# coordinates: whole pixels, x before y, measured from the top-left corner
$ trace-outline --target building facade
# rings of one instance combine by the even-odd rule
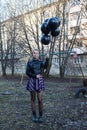
[[[83,74],[78,72],[79,68],[81,67],[84,74],[85,75],[87,75],[87,35],[86,31],[87,27],[87,10],[85,5],[87,5],[87,4],[86,0],[84,4],[84,1],[77,0],[65,2],[65,6],[62,6],[62,3],[58,2],[59,1],[48,1],[46,5],[45,3],[43,7],[41,4],[41,2],[39,7],[35,9],[23,14],[24,15],[15,16],[15,15],[10,18],[12,19],[9,19],[3,22],[2,25],[2,29],[3,43],[4,49],[7,49],[8,46],[6,45],[12,45],[11,43],[13,42],[15,46],[15,51],[13,52],[15,61],[15,73],[25,73],[26,65],[26,63],[30,55],[30,48],[29,44],[31,45],[32,49],[38,46],[40,49],[42,46],[40,40],[42,34],[40,29],[41,25],[44,20],[45,19],[50,18],[56,16],[60,16],[61,20],[61,29],[63,34],[64,32],[64,36],[60,34],[62,38],[61,43],[63,42],[63,44],[61,46],[61,51],[67,51],[68,46],[69,46],[73,39],[74,39],[75,42],[73,46],[72,51],[70,54],[68,63],[67,65],[65,74],[68,75],[72,75],[72,72],[70,71],[71,67],[73,70],[73,74],[74,76],[74,72],[78,71],[77,74],[81,75]],[[51,75],[58,75],[59,73],[59,45],[60,37],[57,37],[56,39],[56,43],[54,49],[54,53],[52,61],[52,64],[50,72]],[[47,52],[49,50],[50,46],[48,45],[49,46],[44,46],[44,50]],[[9,73],[11,73],[11,70],[9,65],[8,64],[7,71]],[[77,57],[74,57],[74,54],[71,53],[74,52],[77,54]],[[10,60],[11,59],[11,55],[8,55],[8,59]],[[8,52],[11,53],[11,50]],[[62,23],[63,20],[64,23]],[[64,53],[63,56],[65,55]],[[20,43],[20,47],[19,45]],[[21,67],[20,65],[21,63]]]

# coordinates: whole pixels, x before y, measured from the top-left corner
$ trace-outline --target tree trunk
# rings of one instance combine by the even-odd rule
[[[2,76],[5,77],[7,76],[6,71],[6,66],[4,65],[2,65]]]
[[[60,78],[63,79],[64,77],[65,71],[65,67],[61,66],[60,67]]]

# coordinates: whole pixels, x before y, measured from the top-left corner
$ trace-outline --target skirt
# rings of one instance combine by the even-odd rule
[[[38,78],[40,79],[33,78],[29,78],[26,88],[27,90],[31,92],[32,91],[41,91],[45,89],[44,85],[44,81],[43,77]]]

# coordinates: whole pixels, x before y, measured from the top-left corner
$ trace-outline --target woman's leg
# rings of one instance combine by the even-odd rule
[[[43,110],[42,97],[42,90],[41,92],[37,92],[38,101],[39,113],[39,118],[38,120],[40,123],[44,120],[42,118],[43,114]]]
[[[32,112],[33,118],[32,116],[32,121],[37,122],[38,120],[38,118],[36,116],[36,108],[35,104],[36,98],[36,92],[31,92],[31,106]]]
[[[36,108],[35,104],[36,98],[36,93],[32,91],[31,93],[30,91],[31,97],[31,106],[32,112],[36,112]]]

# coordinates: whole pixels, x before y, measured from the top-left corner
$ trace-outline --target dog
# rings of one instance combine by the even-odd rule
[[[87,97],[87,92],[86,88],[82,88],[78,90],[77,90],[75,94],[75,97],[78,98],[79,98],[80,94],[81,94],[85,97]]]
[[[83,79],[83,86],[86,87],[87,87],[87,79]]]

